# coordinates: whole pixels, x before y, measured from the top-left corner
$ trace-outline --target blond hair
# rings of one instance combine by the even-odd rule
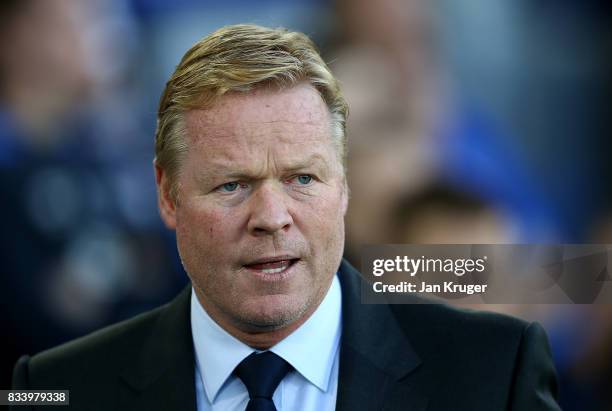
[[[346,150],[346,119],[348,115],[348,106],[340,91],[339,84],[319,54],[315,45],[305,34],[280,28],[275,29],[252,25],[230,25],[222,28],[197,42],[184,56],[166,85],[160,100],[156,129],[155,162],[167,173],[170,184],[170,196],[177,201],[178,191],[177,180],[181,156],[187,149],[182,114],[191,109],[210,107],[216,99],[228,92],[246,92],[265,86],[289,87],[303,81],[309,82],[320,94],[331,114],[332,138],[340,160],[345,166]]]

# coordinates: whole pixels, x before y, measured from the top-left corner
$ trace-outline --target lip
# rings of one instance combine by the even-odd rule
[[[277,256],[263,257],[253,260],[252,260],[244,264],[245,267],[249,265],[261,264],[277,262],[287,260],[297,260],[300,258],[299,257],[291,255],[275,255]]]
[[[277,282],[285,280],[291,277],[295,270],[296,265],[300,262],[299,258],[287,256],[277,256],[273,257],[266,257],[257,259],[244,265],[243,268],[250,274],[261,281],[272,282]],[[286,263],[286,268],[282,269],[282,271],[274,272],[270,272],[270,270],[276,270],[281,267],[285,261]],[[269,264],[269,267],[261,267],[264,264]],[[251,267],[255,265],[260,265],[259,267]]]

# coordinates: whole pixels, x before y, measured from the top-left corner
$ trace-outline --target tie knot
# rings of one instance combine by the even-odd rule
[[[250,399],[259,398],[265,398],[270,400],[279,383],[292,368],[292,366],[279,356],[269,351],[261,353],[253,353],[244,359],[236,368],[234,372],[242,381],[248,390]]]

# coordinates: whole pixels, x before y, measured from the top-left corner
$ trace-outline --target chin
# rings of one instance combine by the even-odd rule
[[[255,328],[260,329],[271,330],[283,328],[301,319],[308,310],[309,306],[304,302],[300,302],[300,297],[289,295],[270,295],[266,296],[259,296],[245,302],[245,304],[242,308],[240,318],[243,322]]]

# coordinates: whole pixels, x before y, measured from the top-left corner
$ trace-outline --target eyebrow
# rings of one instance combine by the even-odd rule
[[[329,168],[329,167],[324,158],[321,154],[315,153],[308,158],[304,161],[290,166],[283,169],[284,172],[293,172],[319,165],[326,172]]]
[[[199,173],[196,177],[198,181],[206,183],[220,177],[238,180],[249,180],[257,178],[257,174],[245,169],[237,169],[233,170],[232,168],[222,164],[212,164],[211,168],[212,172],[208,173]],[[322,155],[318,153],[315,153],[305,160],[286,167],[281,167],[281,169],[283,174],[296,172],[313,167],[320,167],[321,172],[326,176],[329,171],[329,166]]]

